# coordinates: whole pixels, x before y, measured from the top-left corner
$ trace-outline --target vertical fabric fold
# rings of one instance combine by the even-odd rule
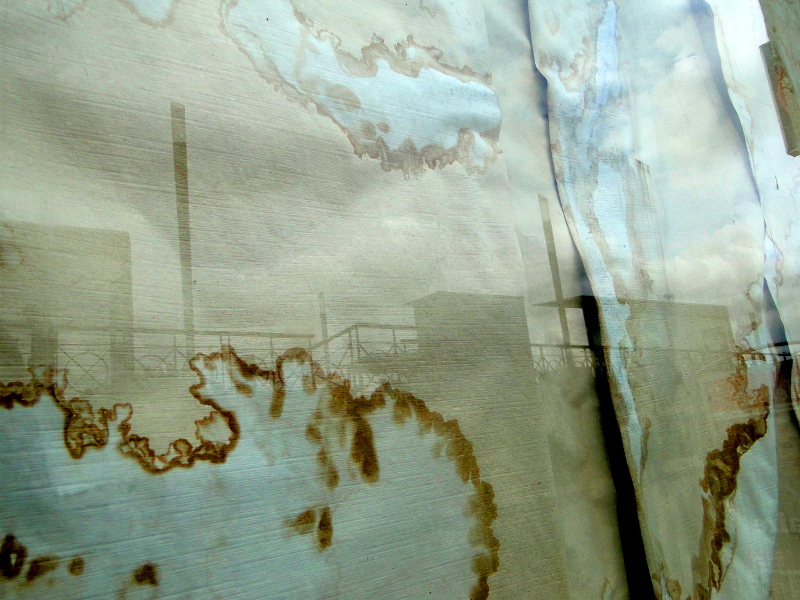
[[[554,509],[560,533],[547,543],[548,564],[557,565],[564,584],[563,597],[553,587],[536,589],[537,594],[549,598],[627,600],[629,596],[618,528],[616,494],[601,428],[601,420],[593,368],[577,354],[585,334],[579,320],[568,322],[569,310],[552,305],[581,293],[583,272],[559,205],[551,165],[545,97],[546,85],[533,64],[526,3],[517,0],[485,1],[484,6],[489,44],[492,49],[492,79],[500,101],[503,118],[500,140],[515,216],[515,224],[526,277],[528,308],[534,316],[531,329],[532,341],[562,346],[563,362],[537,375],[552,468]]]
[[[667,2],[636,3],[577,0],[559,3],[531,2],[530,9],[532,39],[537,66],[547,80],[552,155],[560,200],[598,302],[611,390],[637,496],[641,525],[656,598],[766,598],[769,591],[777,505],[775,440],[770,411],[775,369],[759,350],[766,340],[762,302],[764,230],[760,201],[735,119],[719,90],[707,34],[694,6]]]

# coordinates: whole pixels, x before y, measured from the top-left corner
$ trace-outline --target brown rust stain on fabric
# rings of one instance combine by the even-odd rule
[[[83,574],[85,566],[84,559],[80,557],[74,557],[70,562],[68,566],[68,571],[70,575],[75,576],[79,576]]]
[[[723,562],[723,550],[732,540],[726,524],[727,501],[731,499],[737,488],[741,457],[760,439],[766,435],[769,405],[765,404],[762,413],[746,422],[730,426],[727,430],[727,437],[720,449],[714,450],[707,455],[704,476],[701,481],[701,486],[706,495],[703,499],[703,527],[699,554],[694,558],[694,571],[697,578],[695,584],[695,599],[702,600],[711,597],[712,590],[720,590],[728,568]],[[762,388],[765,397],[767,395],[766,388]]]
[[[26,582],[31,582],[44,575],[56,569],[58,565],[58,560],[56,557],[48,556],[38,557],[31,561],[25,576]]]
[[[23,569],[27,555],[27,550],[25,546],[21,544],[13,534],[9,533],[5,537],[3,542],[0,546],[0,576],[6,579],[13,579],[17,577]]]
[[[323,472],[323,474],[327,487],[334,490],[338,485],[339,481],[339,473],[334,463],[330,458],[325,448],[323,447],[317,452],[317,460]]]
[[[486,600],[489,595],[489,577],[499,569],[499,551],[500,543],[492,529],[492,524],[497,518],[497,507],[494,501],[494,490],[490,483],[480,479],[480,472],[471,444],[462,433],[457,420],[445,421],[440,413],[430,410],[425,402],[406,392],[395,390],[387,382],[376,393],[384,394],[394,399],[393,416],[395,423],[401,425],[414,418],[421,435],[432,431],[445,441],[444,453],[447,458],[454,463],[456,472],[464,483],[471,483],[475,490],[470,502],[467,512],[476,518],[476,524],[470,532],[470,539],[473,545],[486,547],[489,553],[479,553],[473,558],[472,569],[478,579],[471,591],[470,600]]]
[[[365,415],[386,404],[382,394],[377,391],[368,399],[363,396],[356,398],[352,395],[349,380],[340,382],[332,381],[330,388],[330,397],[329,410],[335,415],[345,416],[353,425],[353,437],[350,452],[350,458],[359,468],[362,477],[366,482],[374,483],[379,480],[380,468],[377,453],[374,446],[374,438],[371,426],[367,420]]]
[[[151,450],[148,437],[132,434],[128,418],[119,425],[123,437],[122,452],[137,460],[146,471],[156,474],[165,472],[176,467],[189,468],[198,460],[218,464],[224,463],[229,453],[233,451],[237,444],[240,436],[240,427],[234,412],[221,407],[210,397],[203,395],[202,391],[207,382],[197,361],[203,361],[204,366],[211,366],[217,357],[232,364],[241,380],[233,381],[238,392],[246,396],[252,395],[253,389],[246,381],[263,374],[257,369],[243,361],[226,348],[220,353],[215,353],[210,356],[199,354],[190,361],[190,367],[199,378],[200,382],[190,387],[189,392],[202,405],[208,406],[211,410],[209,417],[196,421],[196,436],[199,441],[196,445],[181,437],[171,444],[167,453],[158,456]],[[203,428],[211,425],[218,418],[224,421],[231,433],[227,443],[205,438],[203,434]]]
[[[96,414],[90,402],[75,397],[68,401],[61,396],[54,398],[55,403],[63,412],[65,417],[64,430],[64,439],[65,445],[71,457],[75,459],[81,459],[89,447],[102,448],[106,446],[109,436],[108,420],[113,420],[115,413],[106,409],[100,409]]]
[[[0,405],[9,410],[16,404],[25,407],[36,405],[42,395],[47,395],[64,414],[63,438],[66,449],[72,458],[81,459],[89,448],[101,449],[107,445],[109,437],[109,423],[117,420],[118,409],[128,409],[131,413],[117,425],[122,436],[120,451],[136,460],[144,470],[153,473],[163,473],[175,467],[191,467],[197,459],[214,463],[223,463],[238,441],[240,429],[234,413],[223,409],[212,399],[202,396],[199,391],[205,384],[203,374],[193,363],[198,357],[211,358],[199,355],[189,363],[202,381],[189,390],[199,403],[212,409],[209,417],[196,421],[196,434],[200,444],[194,445],[181,437],[171,444],[167,453],[158,455],[150,448],[149,438],[131,433],[130,419],[133,413],[132,407],[129,403],[115,405],[113,409],[100,408],[96,411],[91,402],[77,397],[68,399],[64,396],[67,386],[67,373],[43,366],[31,370],[31,380],[27,382],[0,383]],[[217,418],[222,418],[232,433],[227,443],[204,438],[202,431],[205,426],[210,424]],[[241,360],[241,365],[249,366]],[[242,371],[246,376],[250,371]]]
[[[477,580],[470,593],[470,600],[486,600],[490,594],[489,577],[499,569],[499,542],[491,526],[498,516],[492,484],[481,480],[479,467],[471,444],[461,430],[457,420],[445,420],[441,414],[428,408],[425,402],[409,393],[397,390],[387,383],[375,390],[369,397],[353,395],[349,381],[334,374],[326,374],[304,349],[292,349],[276,360],[276,372],[262,375],[269,380],[283,382],[282,366],[286,359],[310,365],[310,375],[304,375],[304,388],[308,394],[324,381],[328,384],[329,398],[325,411],[334,421],[340,420],[349,424],[352,432],[348,457],[356,465],[363,481],[378,485],[380,476],[380,460],[375,446],[374,433],[368,419],[369,414],[390,404],[394,424],[401,427],[414,420],[421,436],[432,432],[442,440],[436,444],[447,459],[453,463],[455,472],[463,483],[472,485],[474,492],[465,512],[476,520],[468,535],[472,546],[486,548],[487,552],[479,552],[473,557],[471,566]],[[317,410],[305,428],[304,436],[310,443],[321,446],[316,459],[322,466],[329,465],[334,468],[327,446],[334,442],[325,438],[326,417]],[[319,513],[317,524],[318,546],[322,552],[333,544],[333,514],[330,507],[324,507]],[[312,520],[318,513],[310,508],[287,523],[295,532],[303,534],[310,533]],[[328,479],[328,486],[333,489],[338,482],[338,473],[335,479]],[[339,429],[343,440],[345,429]],[[234,353],[229,347],[226,352]]]
[[[754,415],[745,422],[732,425],[727,429],[727,436],[721,447],[707,454],[703,477],[699,483],[706,496],[702,499],[703,509],[703,525],[698,554],[693,558],[694,586],[694,596],[696,600],[704,600],[711,597],[712,592],[720,590],[727,571],[727,565],[723,561],[724,548],[733,541],[727,527],[727,515],[728,503],[736,492],[742,456],[752,448],[755,443],[766,435],[770,404],[768,387],[764,386],[752,393],[747,389],[746,364],[743,357],[739,354],[735,374],[728,380],[733,387],[732,400],[740,407]]]
[[[333,522],[330,508],[326,506],[322,509],[317,527],[317,539],[320,551],[325,551],[331,546],[333,539]]]
[[[17,381],[8,383],[0,383],[0,407],[11,410],[15,404],[24,407],[34,406],[42,395],[48,395],[54,398],[61,395],[66,388],[66,382],[62,371],[43,366],[28,369],[31,377],[28,382]]]
[[[749,420],[728,426],[722,446],[706,454],[704,473],[699,483],[704,495],[702,499],[703,521],[698,553],[692,558],[693,588],[685,600],[710,600],[713,594],[721,590],[729,565],[725,561],[725,551],[734,541],[728,527],[727,518],[729,503],[735,495],[741,468],[741,459],[754,445],[767,434],[767,424],[770,411],[769,390],[765,385],[754,391],[748,389],[747,367],[743,351],[735,355],[736,363],[735,373],[726,381],[730,384],[729,401],[740,410],[750,415]],[[662,598],[662,589],[666,589],[670,600],[681,600],[684,593],[680,582],[669,577],[666,565],[662,564],[658,570],[651,573],[657,597]]]
[[[348,454],[351,462],[355,464],[362,479],[368,483],[378,484],[380,477],[380,461],[375,445],[374,433],[368,419],[369,414],[386,406],[390,400],[394,424],[401,427],[414,420],[421,436],[432,432],[441,439],[441,453],[454,464],[455,473],[464,484],[470,484],[475,489],[465,513],[476,519],[468,538],[473,546],[487,548],[486,552],[479,552],[473,557],[471,566],[477,580],[470,593],[470,600],[486,600],[489,595],[489,577],[499,569],[499,542],[491,527],[498,515],[491,484],[482,480],[472,445],[461,430],[457,420],[445,420],[440,413],[430,410],[424,401],[409,393],[397,390],[387,383],[375,390],[369,397],[353,395],[350,382],[334,373],[328,375],[308,352],[298,348],[290,350],[277,359],[275,372],[261,370],[253,365],[243,365],[232,348],[226,347],[222,354],[239,366],[239,372],[261,377],[273,383],[273,393],[284,390],[283,365],[287,360],[310,365],[310,374],[303,376],[303,389],[310,394],[321,384],[327,383],[329,399],[324,409],[327,417],[317,410],[303,432],[309,443],[320,446],[316,459],[324,471],[327,485],[331,490],[338,485],[339,477],[330,455],[335,440],[326,439],[336,428],[332,423],[349,423],[351,434]],[[323,552],[333,544],[333,514],[330,507],[305,511],[286,523],[298,534],[310,534],[316,522],[317,547]],[[281,409],[272,413],[273,418],[280,418],[285,395],[280,397]],[[346,440],[345,428],[339,427],[340,441]]]
[[[157,455],[151,450],[148,438],[131,433],[131,406],[126,404],[95,411],[89,402],[76,398],[65,400],[66,374],[63,385],[57,385],[54,370],[43,371],[26,384],[11,384],[8,406],[34,404],[43,393],[49,396],[65,415],[64,442],[72,457],[79,460],[90,447],[102,448],[108,444],[110,424],[118,426],[122,439],[119,450],[134,459],[147,473],[160,474],[177,467],[190,467],[197,459],[221,464],[235,448],[241,431],[235,414],[223,408],[203,392],[207,384],[204,371],[220,368],[219,361],[225,364],[239,394],[250,398],[258,385],[272,385],[273,399],[269,411],[273,419],[281,419],[285,399],[284,364],[287,360],[310,366],[310,372],[303,375],[303,389],[310,395],[322,384],[327,393],[300,434],[310,444],[317,447],[316,458],[324,485],[331,491],[339,485],[340,475],[334,459],[338,455],[355,466],[353,475],[372,485],[379,485],[381,469],[370,414],[381,409],[391,410],[391,422],[396,427],[416,426],[420,436],[431,434],[438,438],[432,442],[434,457],[450,461],[458,478],[474,490],[463,514],[475,520],[468,534],[469,542],[477,550],[470,563],[477,580],[470,591],[470,600],[486,600],[489,595],[489,577],[498,570],[500,544],[492,529],[497,513],[492,485],[482,479],[472,445],[463,434],[457,420],[446,420],[413,395],[383,384],[369,396],[354,396],[349,381],[335,374],[327,374],[305,349],[292,349],[277,359],[274,372],[242,361],[231,347],[225,346],[222,351],[208,356],[199,353],[189,363],[201,381],[189,389],[196,400],[213,411],[209,417],[196,422],[199,446],[184,439],[175,440],[166,455]],[[330,548],[334,540],[334,512],[330,505],[306,509],[284,523],[295,533],[301,535],[314,534],[315,544],[321,553]],[[12,534],[8,534],[0,550],[0,575],[6,578],[16,578],[24,568],[27,552]],[[223,420],[232,433],[228,443],[213,442],[202,437],[201,430],[218,419]],[[138,585],[158,586],[158,569],[153,563],[145,563],[132,572],[132,582]],[[26,579],[33,580],[51,570],[56,563],[54,557],[41,557],[30,563]],[[719,471],[718,463],[733,471],[735,458],[725,446],[718,458],[709,462]],[[84,560],[76,556],[66,567],[71,576],[80,576],[84,570]],[[758,428],[736,430],[737,439],[755,439]],[[707,484],[712,496],[720,486],[710,474]],[[130,414],[117,424],[117,411],[128,408]],[[743,441],[736,448],[747,446]]]
[[[151,563],[146,563],[137,568],[132,575],[133,582],[138,585],[157,586],[159,582],[158,577],[158,571],[157,566]]]
[[[287,522],[287,525],[296,533],[300,535],[306,535],[313,532],[317,521],[316,511],[312,509],[308,509],[293,519]]]

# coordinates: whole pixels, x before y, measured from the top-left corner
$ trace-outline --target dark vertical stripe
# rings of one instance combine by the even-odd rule
[[[540,209],[553,284],[556,300],[558,307],[563,339],[566,362],[568,367],[573,366],[570,337],[566,312],[566,308],[564,304],[563,290],[557,258],[554,236],[550,214],[548,199],[540,193],[539,197]]]
[[[323,341],[324,359],[325,368],[326,370],[330,369],[329,358],[329,345],[326,307],[324,293],[320,291],[319,296],[320,315],[321,327],[321,332]]]
[[[655,600],[655,591],[648,564],[642,535],[635,489],[625,453],[622,436],[613,403],[602,339],[599,309],[595,298],[591,296],[582,296],[581,301],[589,345],[596,358],[597,366],[595,382],[599,405],[601,425],[612,478],[615,486],[619,534],[630,598],[637,600]]]
[[[192,357],[195,352],[192,265],[190,213],[188,181],[188,170],[185,113],[185,107],[172,101],[171,106],[174,168],[178,226],[178,236],[182,281],[182,290],[184,309],[184,326],[186,338],[186,345],[188,356]]]

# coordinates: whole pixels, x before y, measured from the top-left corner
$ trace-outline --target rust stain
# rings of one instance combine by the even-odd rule
[[[480,471],[471,444],[461,431],[457,420],[446,421],[440,413],[430,410],[424,402],[409,393],[393,389],[387,382],[368,397],[353,397],[350,382],[334,373],[326,374],[320,365],[304,349],[292,349],[276,360],[276,372],[259,371],[260,376],[273,383],[274,390],[283,389],[283,364],[287,359],[311,366],[311,374],[304,376],[304,388],[308,394],[321,382],[327,382],[330,395],[326,409],[329,414],[351,424],[353,433],[349,453],[351,461],[357,465],[361,478],[370,483],[378,483],[380,468],[372,428],[367,418],[368,413],[387,406],[387,399],[392,401],[393,421],[398,426],[403,426],[410,420],[415,420],[420,434],[434,433],[442,440],[434,445],[434,454],[438,451],[454,464],[454,470],[463,483],[472,485],[475,491],[465,512],[477,520],[469,535],[473,546],[486,548],[488,552],[479,552],[474,556],[471,566],[477,580],[471,591],[470,600],[486,600],[489,595],[489,577],[499,569],[499,542],[491,527],[497,516],[497,509],[491,484],[480,479]],[[316,459],[324,469],[330,469],[325,481],[330,488],[337,487],[339,478],[326,443],[325,416],[318,409],[303,433],[309,442],[321,446]],[[317,525],[317,539],[320,550],[324,551],[333,544],[333,521],[331,509],[325,506],[320,513]],[[299,534],[309,534],[317,511],[309,509],[286,523]],[[232,348],[226,346],[223,352],[239,361]],[[256,367],[251,365],[239,370],[255,372]],[[340,431],[340,442],[346,438],[343,427]]]
[[[301,363],[312,362],[309,354],[301,348],[291,349],[276,360],[276,371],[266,370],[242,360],[231,346],[223,346],[222,351],[209,355],[199,354],[190,360],[190,367],[197,375],[201,382],[190,387],[190,392],[199,403],[210,407],[212,411],[210,416],[196,422],[196,436],[201,442],[196,446],[182,437],[171,444],[167,453],[156,455],[150,447],[148,438],[130,433],[129,417],[119,425],[123,440],[120,451],[136,459],[145,470],[154,474],[160,474],[176,467],[189,468],[199,459],[216,464],[224,463],[229,453],[234,450],[240,436],[240,429],[235,413],[222,408],[211,398],[201,393],[207,382],[199,365],[212,370],[217,359],[231,365],[230,372],[236,391],[250,397],[253,393],[252,380],[259,378],[273,386],[273,399],[270,406],[270,416],[276,420],[282,415],[285,398],[285,385],[281,366],[285,360],[293,360]],[[208,439],[203,436],[203,428],[212,424],[218,417],[226,423],[232,434],[227,443]],[[333,488],[338,482],[338,473],[331,462],[326,467],[326,478]],[[110,414],[104,418],[110,420]]]
[[[406,392],[392,390],[388,384],[384,384],[383,390],[391,393],[395,401],[394,410],[394,420],[401,425],[413,415],[416,417],[421,434],[426,433],[432,430],[438,435],[446,440],[444,450],[447,457],[456,463],[456,470],[463,483],[478,481],[480,476],[477,461],[474,456],[472,444],[466,438],[461,431],[457,420],[445,421],[441,414],[429,410],[423,401]]]
[[[680,600],[682,593],[682,588],[678,580],[669,580],[667,583],[667,591],[671,599]]]
[[[783,64],[778,61],[774,61],[774,68],[777,93],[779,100],[784,107],[788,107],[790,103],[789,97],[794,96],[794,88],[787,72]]]
[[[308,424],[307,428],[305,433],[306,437],[310,442],[318,444],[322,442],[322,435],[320,430],[317,426],[312,424]]]
[[[85,567],[84,559],[80,557],[76,557],[71,560],[68,566],[68,571],[70,575],[74,576],[78,576],[82,575]]]
[[[305,434],[306,438],[310,443],[320,446],[317,456],[317,461],[319,465],[326,484],[329,489],[334,489],[338,486],[339,480],[339,475],[338,470],[334,462],[330,456],[321,429],[321,425],[323,418],[320,412],[316,410],[312,422],[307,425]]]
[[[331,512],[329,507],[327,506],[323,508],[317,528],[317,538],[320,550],[325,551],[331,546],[333,538],[333,525]]]
[[[239,382],[235,382],[235,389],[240,393],[244,395],[249,397],[253,395],[253,389],[249,385]]]
[[[190,360],[190,367],[197,375],[201,382],[190,387],[189,391],[199,403],[212,408],[209,417],[196,421],[196,436],[200,442],[196,446],[184,438],[176,439],[169,447],[167,453],[158,455],[151,449],[147,437],[131,434],[130,416],[119,425],[123,440],[120,450],[137,461],[144,470],[154,474],[160,474],[177,467],[189,468],[198,460],[219,464],[224,463],[229,453],[235,449],[240,435],[240,429],[235,413],[222,408],[212,398],[202,395],[201,390],[206,386],[206,379],[198,365],[198,361],[203,361],[204,366],[210,366],[216,358],[220,357],[238,367],[238,375],[247,380],[263,374],[258,368],[243,361],[226,347],[221,353],[215,353],[210,356],[199,354]],[[213,424],[217,418],[223,420],[231,432],[228,442],[222,442],[208,439],[203,436],[203,429]],[[247,395],[252,394],[252,388],[244,382],[237,382],[236,389]]]
[[[0,547],[0,576],[7,579],[14,579],[20,574],[24,566],[27,554],[27,548],[19,542],[14,535],[9,533],[5,537],[4,541]]]
[[[130,419],[134,411],[130,403],[118,404],[111,410],[103,408],[96,411],[89,401],[78,398],[66,399],[64,393],[67,387],[67,377],[65,372],[45,367],[30,369],[32,378],[28,383],[14,382],[7,384],[0,383],[0,405],[9,410],[16,404],[23,406],[34,406],[43,394],[48,395],[64,414],[64,425],[63,434],[65,446],[72,458],[81,459],[89,448],[105,448],[109,438],[109,422],[117,420],[117,409],[127,408],[131,414],[118,425],[123,440],[119,448],[122,453],[135,459],[145,471],[155,474],[163,473],[175,467],[191,467],[198,459],[216,464],[225,462],[227,456],[235,447],[239,439],[240,429],[234,412],[222,409],[213,399],[203,396],[200,392],[206,382],[201,371],[194,362],[198,360],[214,361],[216,354],[209,357],[198,355],[190,361],[190,366],[199,377],[200,383],[190,387],[189,391],[199,403],[212,409],[209,416],[195,422],[199,444],[195,446],[186,439],[180,438],[171,443],[166,454],[157,455],[150,447],[148,438],[131,433]],[[208,439],[203,436],[203,429],[214,424],[218,418],[224,421],[232,434],[227,443]],[[253,371],[252,366],[239,359],[231,352],[224,350],[222,356],[227,360],[235,358],[234,364],[238,366],[241,377],[250,378],[263,373]]]
[[[155,564],[150,563],[146,563],[135,570],[133,574],[133,582],[138,585],[158,586],[158,570]]]
[[[45,557],[38,557],[32,560],[29,565],[25,578],[27,582],[31,582],[40,577],[57,568],[58,564],[58,560],[56,557],[49,556]]]
[[[334,414],[345,416],[353,425],[354,431],[350,454],[351,460],[358,465],[362,477],[366,482],[374,483],[379,480],[380,470],[372,429],[365,415],[385,405],[383,394],[378,391],[374,392],[368,400],[363,396],[354,399],[350,389],[350,382],[331,380],[329,409]]]
[[[767,421],[770,411],[769,390],[765,385],[752,392],[748,389],[747,366],[741,352],[737,352],[735,372],[727,381],[730,387],[729,402],[752,415],[746,422],[734,424],[727,428],[727,435],[720,448],[710,451],[706,456],[704,474],[699,483],[705,495],[702,499],[703,523],[698,552],[692,559],[693,588],[685,600],[710,600],[713,594],[720,591],[729,565],[724,562],[724,552],[733,540],[727,528],[727,518],[728,504],[736,492],[742,456],[752,448],[755,443],[767,434]],[[662,564],[659,570],[651,573],[657,597],[661,600],[664,587],[671,600],[680,600],[684,592],[679,581],[669,578],[666,565]]]
[[[349,381],[343,379],[336,374],[328,375],[306,350],[297,347],[289,350],[277,359],[275,372],[264,371],[263,376],[274,382],[274,391],[276,399],[279,392],[284,392],[283,373],[283,363],[288,360],[303,364],[309,364],[311,368],[311,375],[304,375],[303,382],[305,393],[314,393],[319,381],[327,381],[330,394],[330,401],[327,408],[334,415],[344,417],[352,423],[354,431],[350,454],[352,461],[357,464],[364,480],[373,483],[379,480],[379,465],[371,427],[365,416],[377,408],[385,406],[382,393],[376,392],[368,400],[363,396],[356,398],[352,395]],[[308,440],[313,443],[319,443],[322,447],[317,455],[318,461],[323,468],[328,486],[333,489],[338,485],[339,479],[338,471],[329,457],[329,453],[324,444],[320,426],[324,416],[320,414],[315,414],[314,422],[308,425],[305,433]],[[280,418],[286,393],[281,393],[279,401],[280,409],[270,411],[273,418]],[[226,347],[224,351],[236,356],[232,348]],[[273,399],[273,407],[277,401]]]
[[[704,476],[700,483],[703,490],[708,495],[702,500],[704,516],[700,552],[694,561],[694,570],[699,580],[695,582],[695,596],[697,600],[704,600],[711,597],[712,590],[720,591],[728,567],[723,564],[723,548],[731,542],[731,537],[726,528],[726,501],[732,497],[736,490],[741,458],[753,445],[757,441],[767,434],[768,403],[764,408],[762,415],[752,418],[745,423],[732,425],[727,431],[727,437],[721,448],[710,452],[707,456]],[[766,397],[766,386],[763,393]]]
[[[325,448],[324,447],[319,450],[317,456],[317,460],[322,469],[326,484],[329,489],[334,489],[338,486],[339,480],[339,473],[334,463],[330,458]]]
[[[657,600],[683,600],[682,586],[678,580],[669,578],[666,573],[667,569],[665,564],[662,562],[657,572],[650,573],[654,586],[654,594]],[[665,587],[668,597],[664,598],[662,591]],[[685,600],[691,600],[690,596]]]
[[[285,388],[282,381],[278,384],[276,384],[272,402],[270,406],[270,416],[274,419],[278,419],[282,414],[283,407],[285,402]]]
[[[470,533],[470,540],[474,546],[483,545],[490,552],[477,554],[472,560],[472,569],[478,579],[471,591],[470,600],[486,600],[489,595],[489,577],[499,569],[499,551],[500,543],[492,529],[492,523],[497,519],[497,509],[494,499],[494,490],[490,483],[481,480],[479,468],[471,444],[462,433],[457,420],[445,421],[441,414],[430,410],[424,402],[409,393],[393,389],[387,382],[376,393],[385,394],[394,400],[393,412],[394,422],[402,426],[414,416],[421,435],[432,431],[445,440],[444,452],[446,457],[455,464],[455,471],[464,483],[471,483],[475,489],[467,512],[476,518],[477,522]]]
[[[355,431],[351,456],[352,460],[360,465],[361,473],[365,480],[371,482],[376,482],[379,477],[379,465],[377,455],[374,446],[374,441],[370,424],[360,415],[354,419],[356,428]]]
[[[747,358],[753,355],[752,351],[748,351],[740,346],[736,346],[733,357],[735,364],[734,373],[724,381],[721,395],[725,400],[718,402],[719,406],[718,410],[724,411],[737,410],[760,410],[764,405],[764,401],[760,392],[754,394],[748,390]],[[760,360],[765,360],[764,354],[757,354]]]
[[[287,359],[311,365],[311,375],[304,377],[304,387],[308,393],[321,382],[327,382],[330,395],[327,410],[332,416],[342,417],[352,425],[353,434],[350,449],[350,460],[358,466],[361,478],[370,483],[379,482],[380,467],[372,429],[366,416],[377,409],[386,407],[388,398],[392,401],[393,421],[398,426],[404,426],[409,420],[415,419],[420,435],[432,432],[442,439],[434,447],[434,454],[439,449],[454,465],[455,472],[464,484],[472,484],[474,491],[466,511],[477,522],[470,532],[471,545],[485,547],[488,551],[474,555],[471,566],[477,580],[471,591],[470,600],[486,600],[489,595],[489,577],[499,569],[499,542],[491,527],[497,516],[497,509],[491,484],[480,479],[480,471],[471,444],[461,431],[457,420],[446,421],[440,413],[430,410],[424,401],[407,392],[396,390],[388,383],[383,384],[368,397],[353,397],[350,382],[335,373],[327,374],[306,350],[296,348],[288,351],[276,360],[276,372],[259,371],[260,376],[274,383],[274,390],[283,389],[282,365]],[[326,483],[331,488],[338,486],[339,476],[329,455],[323,430],[324,415],[318,410],[305,430],[305,437],[311,443],[321,445],[316,459],[323,468],[330,468]],[[324,507],[321,512],[317,526],[317,539],[322,552],[332,544],[333,522],[330,507]],[[300,534],[309,533],[309,525],[316,516],[316,511],[308,510],[286,524]],[[232,348],[226,346],[223,352],[239,360]],[[345,436],[343,428],[340,432],[343,441]],[[256,367],[250,364],[249,369],[254,372]]]
[[[64,433],[64,439],[65,445],[71,457],[75,459],[81,459],[88,448],[92,447],[100,449],[106,446],[109,436],[108,421],[114,418],[115,413],[106,409],[101,409],[96,413],[88,401],[76,398],[66,401],[62,394],[53,398],[57,406],[63,411],[65,416]]]
[[[414,420],[420,435],[436,434],[432,453],[453,463],[455,474],[474,489],[464,513],[476,520],[468,535],[473,547],[482,547],[472,559],[471,566],[477,580],[470,592],[470,600],[487,600],[489,593],[489,577],[499,569],[499,542],[491,528],[498,515],[492,485],[481,479],[472,445],[461,431],[457,420],[447,421],[412,394],[394,389],[386,382],[369,396],[353,397],[350,382],[335,373],[327,374],[303,349],[292,349],[277,359],[275,372],[242,361],[231,347],[225,345],[221,352],[208,355],[198,354],[189,363],[201,381],[189,389],[197,401],[213,410],[209,416],[196,422],[199,445],[195,447],[186,439],[175,439],[166,455],[154,455],[147,437],[132,434],[129,422],[132,414],[130,405],[117,405],[111,410],[101,409],[95,412],[89,402],[76,398],[66,401],[63,394],[67,384],[57,385],[54,370],[43,370],[27,384],[9,384],[14,394],[20,389],[31,390],[13,398],[7,404],[33,404],[45,391],[65,414],[64,441],[73,458],[81,458],[88,447],[102,447],[108,444],[109,423],[117,420],[117,409],[126,408],[131,412],[118,426],[122,439],[119,450],[135,459],[145,471],[155,474],[163,473],[175,467],[190,467],[198,459],[220,464],[236,446],[241,432],[235,414],[225,410],[203,392],[207,382],[203,371],[219,368],[215,361],[222,361],[231,367],[229,372],[239,393],[252,396],[256,377],[273,386],[273,400],[270,410],[271,418],[280,418],[285,400],[283,363],[288,360],[311,365],[310,375],[304,375],[303,386],[307,393],[313,392],[321,382],[327,385],[328,401],[314,412],[304,431],[306,441],[319,447],[316,456],[326,485],[331,489],[338,487],[340,475],[331,454],[341,448],[355,466],[361,479],[375,485],[380,479],[380,464],[368,415],[378,409],[389,408],[396,427],[406,427]],[[334,525],[331,507],[307,509],[284,523],[296,533],[304,536],[316,532],[316,544],[321,553],[332,546]],[[0,574],[7,578],[17,577],[23,569],[27,551],[10,533],[0,549]],[[133,582],[140,585],[158,586],[158,568],[147,562],[132,573]],[[210,441],[202,436],[202,429],[214,425],[218,419],[224,421],[232,433],[228,443]],[[27,578],[32,580],[55,568],[57,558],[43,556],[30,563]],[[85,566],[83,558],[75,557],[68,565],[70,576],[82,575]],[[716,479],[707,477],[712,495]]]
[[[738,406],[757,413],[746,422],[732,425],[727,429],[727,436],[721,447],[708,453],[703,477],[699,483],[706,496],[702,499],[703,509],[703,526],[698,555],[693,558],[693,570],[695,575],[694,596],[696,600],[710,599],[713,590],[720,591],[728,567],[723,562],[723,550],[731,541],[731,536],[726,527],[727,502],[736,492],[741,463],[741,458],[760,439],[767,434],[767,420],[770,410],[768,389],[764,385],[753,394],[747,390],[746,363],[740,355],[735,372],[729,381],[733,388],[732,399]]]
[[[314,529],[317,520],[316,513],[313,509],[308,509],[293,519],[285,523],[299,535],[304,535],[312,533]]]
[[[27,407],[35,405],[44,393],[54,397],[62,395],[66,387],[63,372],[44,366],[27,369],[31,376],[31,380],[25,383],[18,381],[7,383],[0,382],[0,407],[10,410],[17,404],[23,407]]]

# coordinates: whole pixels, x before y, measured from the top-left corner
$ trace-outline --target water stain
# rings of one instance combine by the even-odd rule
[[[158,0],[154,1],[134,0],[119,0],[121,4],[129,10],[143,23],[157,29],[168,26],[172,23],[178,0]],[[88,0],[50,0],[48,7],[49,12],[57,19],[61,21],[67,21],[74,15],[85,8]]]
[[[357,111],[361,109],[361,103],[359,98],[348,88],[340,84],[335,84],[328,87],[326,91],[327,95],[332,99],[336,101],[341,105],[343,109],[350,111]]]
[[[377,35],[355,55],[344,50],[341,38],[316,24],[288,0],[267,4],[249,0],[223,0],[221,10],[223,30],[250,60],[258,73],[288,99],[303,106],[313,107],[319,115],[329,118],[346,136],[357,156],[378,160],[384,171],[401,170],[406,177],[422,175],[425,169],[435,170],[459,162],[470,173],[483,173],[500,153],[498,144],[501,119],[497,97],[491,86],[491,74],[478,73],[466,66],[449,65],[442,60],[443,50],[417,43],[410,34],[405,41],[390,46]],[[422,127],[419,118],[420,102],[425,112],[442,117],[428,119]]]

